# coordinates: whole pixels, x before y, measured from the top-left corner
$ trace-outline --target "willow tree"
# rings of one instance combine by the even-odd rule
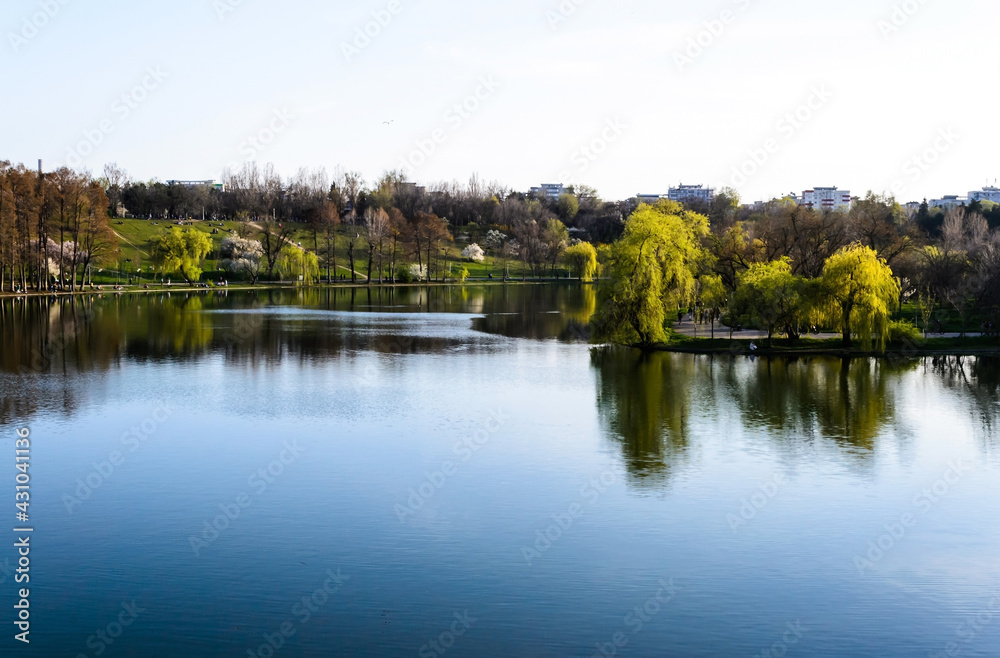
[[[776,332],[783,332],[790,338],[797,338],[800,328],[806,319],[808,308],[808,297],[805,280],[792,274],[792,268],[788,258],[784,257],[777,260],[765,263],[754,263],[739,276],[739,284],[734,294],[732,309],[733,315],[765,329],[769,347]]]
[[[200,279],[202,272],[201,266],[204,259],[212,248],[212,242],[207,234],[194,228],[182,231],[174,229],[153,242],[153,253],[154,261],[158,263],[162,272],[167,273],[179,272],[189,284]]]
[[[887,264],[872,248],[856,243],[843,248],[827,260],[820,281],[822,303],[819,310],[822,317],[827,323],[842,332],[844,348],[852,346],[852,335],[857,336],[866,351],[874,347],[884,352],[889,330],[890,317],[899,307],[900,283]]]
[[[637,344],[647,348],[666,339],[664,326],[668,315],[693,302],[696,290],[695,269],[703,254],[700,245],[701,238],[708,234],[708,219],[702,215],[684,210],[680,204],[664,201],[652,206],[641,204],[626,223],[624,235],[612,248],[606,284],[601,288],[598,313],[595,319],[596,339],[629,344]]]
[[[566,249],[563,255],[564,260],[569,266],[575,276],[583,282],[592,282],[598,271],[598,259],[597,252],[593,245],[587,242],[581,242]]]
[[[278,263],[278,272],[294,281],[301,282],[307,285],[314,283],[319,280],[320,270],[318,258],[314,253],[306,251],[296,246],[293,246],[285,250]]]

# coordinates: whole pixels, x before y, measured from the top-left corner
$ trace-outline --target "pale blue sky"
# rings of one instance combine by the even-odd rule
[[[509,0],[500,4],[451,0],[378,0],[352,3],[305,0],[175,0],[169,3],[61,0],[7,0],[0,24],[3,29],[0,158],[32,163],[41,156],[49,167],[78,160],[97,174],[106,162],[116,161],[137,178],[219,178],[224,167],[252,156],[289,176],[300,166],[348,167],[373,179],[386,169],[404,167],[415,181],[467,180],[472,171],[518,189],[561,179],[595,186],[607,199],[662,192],[676,183],[730,184],[750,152],[767,161],[737,186],[748,202],[815,186],[836,185],[856,193],[897,187],[901,201],[966,193],[1000,177],[993,102],[1000,52],[994,33],[1000,9],[995,1],[848,0],[836,3],[783,0],[727,0],[706,3],[636,0],[564,0],[573,13],[563,17],[559,0]],[[346,57],[342,47],[380,11],[393,17],[367,47]],[[917,9],[892,34],[883,34],[897,5]],[[704,51],[681,66],[676,57],[702,32]],[[25,25],[49,2],[52,16],[34,35]],[[802,124],[782,123],[784,116],[811,101]],[[256,149],[247,139],[276,128],[274,139]],[[150,90],[138,90],[130,108],[118,99],[145,81]],[[932,163],[916,168],[906,160],[927,150]],[[479,92],[464,117],[450,109]],[[708,30],[726,12],[727,25],[713,37]],[[430,155],[409,158],[421,141]],[[167,76],[158,81],[145,71],[158,70]],[[591,143],[600,154],[580,151]]]

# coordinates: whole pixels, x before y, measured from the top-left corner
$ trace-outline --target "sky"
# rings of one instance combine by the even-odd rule
[[[100,174],[105,163],[118,162],[134,179],[221,179],[223,170],[249,160],[272,163],[286,177],[303,167],[357,170],[370,182],[390,169],[402,169],[415,183],[467,182],[471,174],[521,191],[548,181],[590,185],[608,200],[664,192],[680,183],[735,187],[746,203],[822,186],[893,194],[902,202],[977,190],[1000,177],[993,91],[1000,55],[993,29],[1000,17],[1000,2],[981,0],[844,0],[835,4],[798,0],[727,0],[699,3],[670,0],[512,0],[478,3],[449,0],[369,0],[358,2],[303,0],[174,0],[168,4],[118,0],[7,0],[1,19],[0,159],[54,168],[65,164]]]

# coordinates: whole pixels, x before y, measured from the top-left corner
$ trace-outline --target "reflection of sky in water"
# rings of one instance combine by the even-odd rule
[[[995,361],[885,363],[820,359],[758,361],[598,349],[558,338],[562,328],[539,321],[585,313],[588,305],[528,295],[485,300],[482,314],[447,306],[416,314],[409,303],[352,316],[336,304],[245,313],[240,298],[188,311],[180,300],[99,315],[92,326],[76,326],[65,358],[44,374],[14,375],[17,358],[5,347],[0,442],[8,446],[15,425],[32,426],[38,580],[34,584],[39,656],[87,653],[86,639],[134,597],[147,611],[105,655],[243,656],[293,615],[293,604],[321,585],[329,568],[352,578],[288,643],[283,655],[411,656],[466,609],[478,620],[448,655],[589,656],[620,631],[630,642],[618,655],[756,655],[780,639],[790,621],[809,629],[788,655],[922,656],[958,641],[965,656],[994,656],[1000,643],[1000,619],[965,644],[955,628],[1000,593],[1000,546]],[[248,477],[277,458],[291,439],[306,450],[197,558],[189,539],[241,492],[255,492]],[[63,501],[162,401],[176,409],[71,516]],[[861,576],[855,562],[905,512],[916,516],[915,524]],[[634,633],[625,616],[655,595],[662,578],[674,578],[678,596]],[[528,565],[523,553],[575,503],[583,513]],[[958,460],[969,471],[928,509],[916,499]],[[397,516],[422,484],[436,481],[446,461],[456,468],[402,523]],[[504,423],[465,461],[461,447],[498,409]],[[779,486],[735,533],[731,523],[769,480]],[[63,325],[48,311],[21,335],[41,335]],[[559,316],[551,315],[552,302],[570,306]],[[483,327],[500,316],[517,321]],[[5,587],[0,606],[13,606]]]

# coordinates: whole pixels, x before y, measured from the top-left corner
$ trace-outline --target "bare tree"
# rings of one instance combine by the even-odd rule
[[[372,264],[376,252],[378,256],[378,282],[383,284],[384,262],[383,258],[385,243],[390,234],[391,227],[389,214],[381,208],[367,208],[365,218],[369,248],[368,279],[370,284],[372,278],[371,274]]]

